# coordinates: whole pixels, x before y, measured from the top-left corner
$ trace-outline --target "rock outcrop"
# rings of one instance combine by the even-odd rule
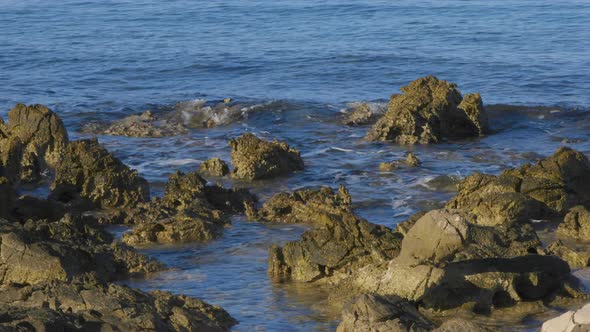
[[[223,230],[230,222],[228,214],[243,212],[254,205],[257,198],[244,189],[226,189],[216,185],[208,187],[206,180],[201,177],[198,172],[185,173],[177,172],[169,177],[164,196],[156,199],[149,203],[142,204],[128,212],[124,219],[125,223],[137,224],[131,231],[123,236],[123,241],[132,245],[140,245],[150,243],[176,243],[211,240],[221,235]]]
[[[559,257],[568,263],[571,269],[575,269],[582,268],[590,266],[590,251],[582,249],[577,248],[574,246],[569,245],[559,240],[552,243],[547,247],[547,251],[552,255]]]
[[[59,282],[51,282],[34,285],[15,285],[0,287],[0,312],[4,312],[0,321],[0,330],[29,331],[53,331],[57,330],[76,331],[213,331],[227,331],[238,322],[219,306],[213,306],[203,301],[181,295],[173,295],[167,292],[155,291],[148,293],[111,283],[103,283],[85,275],[69,283]]]
[[[318,214],[318,218],[314,223],[315,228],[304,233],[298,241],[289,242],[282,247],[275,245],[269,249],[269,274],[275,278],[282,279],[290,279],[305,282],[311,282],[330,277],[342,278],[357,271],[362,266],[387,262],[398,254],[402,235],[393,232],[387,227],[370,223],[350,212],[333,215],[322,213]]]
[[[229,172],[229,168],[226,162],[218,158],[211,158],[201,163],[199,168],[199,172],[204,175],[208,175],[218,177],[226,176]]]
[[[140,114],[129,116],[109,124],[101,123],[91,123],[83,127],[81,131],[85,133],[89,133],[105,135],[134,137],[150,137],[155,138],[173,136],[184,134],[188,132],[186,127],[177,123],[170,123],[159,118],[151,111],[148,110]]]
[[[337,194],[330,187],[324,187],[317,189],[306,188],[289,193],[282,192],[272,197],[259,209],[256,220],[270,222],[299,223],[308,224],[322,224],[325,219],[339,215],[352,213],[352,204],[350,195],[344,186],[340,186]]]
[[[406,167],[416,167],[420,166],[421,162],[418,157],[414,153],[410,152],[406,154],[406,159],[404,160],[397,160],[390,162],[386,162],[380,163],[379,168],[380,171],[391,171],[399,168]]]
[[[68,145],[61,163],[57,166],[55,179],[51,186],[53,191],[61,192],[64,200],[68,196],[78,196],[88,199],[101,208],[116,208],[132,206],[149,200],[149,187],[147,181],[138,175],[137,171],[131,169],[110,153],[95,140],[81,140],[72,142]]]
[[[270,142],[262,140],[249,132],[229,142],[231,149],[231,158],[234,168],[232,173],[233,177],[251,180],[269,178],[286,175],[295,171],[303,170],[304,164],[299,151],[291,147],[287,143],[276,141]]]
[[[391,141],[401,144],[424,144],[440,142],[445,139],[483,136],[488,130],[487,117],[479,94],[467,95],[463,99],[455,84],[440,80],[432,76],[420,78],[401,88],[402,94],[395,94],[391,96],[387,110],[384,116],[378,120],[365,137],[371,141]]]
[[[548,219],[563,215],[571,208],[577,205],[588,206],[590,198],[590,164],[584,154],[566,147],[561,147],[553,155],[540,161],[536,165],[526,164],[518,168],[505,171],[498,176],[476,173],[463,180],[459,185],[459,193],[448,202],[447,208],[459,209],[471,213],[476,223],[482,225],[508,225],[533,219]],[[573,213],[567,223],[562,228],[562,232],[572,233],[566,230],[571,220],[575,225]]]

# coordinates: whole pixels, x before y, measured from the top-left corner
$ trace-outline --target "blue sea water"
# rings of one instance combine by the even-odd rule
[[[448,185],[433,185],[432,179],[460,178],[476,170],[492,173],[549,155],[558,147],[565,144],[590,153],[590,1],[507,0],[503,1],[372,1],[150,0],[55,1],[47,0],[0,0],[0,115],[4,116],[16,102],[47,104],[61,115],[73,139],[86,136],[76,131],[89,120],[112,120],[148,109],[166,108],[180,101],[200,99],[217,100],[229,97],[254,103],[277,102],[278,106],[253,114],[243,121],[218,128],[194,130],[174,138],[143,139],[99,136],[101,142],[150,181],[154,194],[158,194],[168,174],[177,169],[192,170],[205,158],[218,157],[229,160],[228,140],[249,130],[265,138],[279,138],[302,150],[307,169],[288,178],[240,185],[250,187],[264,200],[275,192],[309,186],[347,184],[359,213],[370,221],[392,226],[417,210],[439,206],[451,196]],[[221,239],[206,244],[148,248],[147,252],[175,269],[147,280],[132,280],[129,284],[147,289],[164,289],[193,295],[222,306],[241,322],[235,331],[333,331],[339,319],[325,304],[325,295],[307,285],[273,284],[266,275],[267,246],[299,238],[302,226],[262,225],[237,218]],[[406,147],[362,141],[368,127],[352,128],[339,125],[342,110],[349,101],[382,101],[415,78],[431,74],[457,83],[462,92],[481,92],[485,103],[545,107],[490,109],[494,134],[484,138],[426,146]],[[402,157],[409,148],[423,160],[422,168],[379,173],[378,163]],[[513,329],[535,326],[536,320]]]

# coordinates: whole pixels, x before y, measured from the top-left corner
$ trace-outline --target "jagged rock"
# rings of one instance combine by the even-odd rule
[[[307,188],[298,190],[291,193],[279,193],[269,199],[262,207],[259,211],[256,219],[267,222],[304,223],[310,224],[321,223],[326,217],[322,215],[333,216],[337,216],[346,213],[351,213],[352,209],[352,204],[350,196],[348,192],[344,186],[340,186],[338,194],[328,187],[323,187],[319,189],[313,189]]]
[[[253,206],[256,201],[256,197],[245,189],[226,189],[216,185],[207,187],[206,182],[197,172],[186,173],[176,172],[169,177],[164,196],[149,203],[141,204],[122,218],[125,223],[138,224],[128,233],[124,234],[123,241],[131,245],[140,245],[148,243],[173,243],[211,240],[221,235],[223,230],[231,222],[226,214],[245,212],[247,208]]]
[[[590,252],[586,250],[581,250],[577,248],[567,245],[561,241],[556,241],[548,246],[547,251],[551,254],[559,257],[568,263],[571,269],[582,268],[590,266]]]
[[[543,332],[581,332],[590,330],[590,304],[587,304],[578,310],[574,311],[569,311],[557,317],[547,321],[543,323],[541,330]]]
[[[458,138],[479,136],[486,133],[487,123],[480,95],[467,95],[464,101],[455,84],[440,80],[432,76],[427,76],[413,81],[407,86],[401,88],[402,95],[396,94],[391,96],[387,111],[377,122],[368,133],[366,138],[371,141],[393,141],[400,144],[420,144],[437,143],[446,138]]]
[[[53,191],[60,191],[63,187],[75,189],[75,194],[79,194],[83,198],[89,199],[99,207],[106,208],[116,208],[132,206],[145,201],[149,200],[149,189],[147,181],[138,175],[137,171],[131,169],[111,154],[94,139],[92,140],[81,140],[72,142],[68,145],[62,161],[57,168],[55,179],[51,186]]]
[[[463,180],[458,186],[458,194],[447,203],[446,207],[452,209],[459,209],[470,213],[473,217],[475,223],[488,226],[509,225],[515,224],[521,222],[527,222],[533,219],[540,219],[545,213],[542,204],[526,195],[522,193],[518,192],[519,186],[518,179],[504,174],[498,177],[479,173],[474,173]]]
[[[539,250],[540,243],[533,231],[517,234],[516,238],[501,232],[497,228],[480,226],[470,223],[465,214],[455,210],[435,210],[428,213],[418,220],[403,239],[399,256],[390,261],[388,270],[383,276],[374,278],[377,282],[372,291],[386,295],[397,295],[407,299],[421,303],[422,306],[436,310],[444,310],[467,306],[476,311],[487,311],[493,308],[510,306],[517,302],[549,299],[556,294],[576,296],[580,294],[578,286],[572,278],[568,264],[557,257],[528,254]]]
[[[250,132],[228,142],[231,148],[231,157],[234,168],[232,174],[236,177],[250,180],[275,177],[288,174],[299,170],[303,170],[304,164],[299,151],[282,142],[277,141],[269,142],[260,139]]]
[[[100,124],[92,123],[83,127],[81,132],[106,135],[134,137],[152,137],[154,138],[181,135],[187,133],[187,128],[180,124],[173,123],[169,123],[160,119],[154,115],[152,111],[148,110],[140,114],[132,115],[116,121],[110,124]]]
[[[227,175],[229,172],[229,168],[227,164],[222,160],[218,158],[212,158],[205,161],[201,164],[199,168],[199,172],[205,175],[220,177]]]
[[[551,156],[540,161],[535,165],[526,164],[519,168],[508,170],[497,176],[476,173],[464,179],[459,185],[459,193],[447,203],[446,208],[458,209],[471,213],[476,223],[483,225],[509,225],[533,219],[543,219],[562,215],[577,204],[588,206],[590,198],[590,164],[582,153],[562,146]],[[564,224],[562,231],[568,232]]]
[[[200,300],[182,295],[174,295],[168,292],[156,291],[148,293],[111,283],[102,283],[85,276],[69,283],[55,282],[33,285],[14,285],[0,288],[0,310],[4,313],[0,322],[0,330],[9,327],[37,326],[37,330],[42,331],[44,327],[51,331],[54,327],[65,326],[74,330],[117,331],[227,331],[238,322],[223,309]]]
[[[557,230],[558,234],[571,237],[577,239],[586,241],[590,240],[590,211],[583,206],[575,206],[566,214],[564,220],[559,226]]]
[[[345,275],[354,272],[359,268],[366,265],[386,262],[398,254],[402,235],[394,233],[387,227],[370,223],[358,217],[352,213],[343,213],[336,215],[320,213],[313,229],[304,233],[298,241],[289,242],[282,247],[273,244],[269,251],[269,274],[275,278],[284,279],[292,279],[297,281],[310,282],[340,274]]]
[[[413,332],[430,331],[434,329],[434,324],[425,317],[408,301],[396,296],[390,296],[386,297],[377,295],[365,294],[359,297],[355,302],[344,310],[342,314],[342,320],[337,329],[338,332],[368,332],[379,331],[402,332],[411,331]]]
[[[88,271],[94,271],[101,280],[113,280],[134,275],[141,275],[161,270],[161,265],[151,261],[146,257],[123,245],[114,243],[111,235],[103,230],[96,228],[91,219],[67,215],[61,220],[56,222],[36,221],[31,220],[23,225],[0,220],[0,284],[17,283],[35,284],[55,280],[68,281]]]
[[[358,126],[370,124],[375,122],[380,115],[385,114],[386,108],[383,104],[361,102],[349,103],[346,110],[347,114],[343,120],[343,124],[350,126]]]
[[[55,169],[61,160],[68,142],[67,132],[62,122],[57,115],[43,105],[31,105],[17,104],[8,114],[9,119],[6,132],[2,136],[9,136],[2,145],[6,146],[2,150],[3,162],[13,168],[15,155],[20,155],[20,178],[26,182],[37,181],[45,170]],[[20,143],[21,148],[17,147]],[[19,143],[14,139],[18,139]]]
[[[416,167],[420,166],[421,162],[415,154],[411,152],[408,152],[405,160],[397,160],[390,162],[386,162],[380,163],[379,168],[380,171],[390,171],[403,167]]]

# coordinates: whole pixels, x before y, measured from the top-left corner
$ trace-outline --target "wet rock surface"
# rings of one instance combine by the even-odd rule
[[[147,181],[138,175],[137,171],[131,169],[110,153],[95,140],[80,140],[69,143],[62,160],[56,170],[55,180],[52,184],[52,191],[63,192],[57,199],[66,202],[73,196],[78,195],[91,201],[99,207],[108,208],[128,207],[149,200],[149,189]]]
[[[375,122],[379,117],[385,113],[386,107],[383,105],[375,103],[359,102],[355,102],[347,105],[345,118],[342,120],[343,124],[350,126],[359,126],[371,124]]]
[[[177,123],[170,123],[157,117],[153,112],[148,110],[140,114],[129,116],[109,124],[105,123],[91,123],[84,126],[81,130],[84,133],[118,136],[137,137],[151,137],[155,138],[180,135],[188,132],[186,127]]]
[[[590,304],[586,304],[586,305],[579,309],[574,311],[569,311],[556,318],[547,321],[543,323],[541,330],[543,332],[561,332],[565,331],[578,332],[586,331],[590,330]]]
[[[366,138],[371,141],[392,141],[399,144],[424,144],[440,142],[445,139],[472,137],[477,137],[483,135],[488,131],[487,117],[479,94],[467,95],[463,99],[455,84],[440,80],[432,76],[428,76],[413,81],[407,86],[401,88],[402,94],[395,94],[391,96],[386,113],[377,122],[368,133]]]
[[[411,152],[408,152],[404,160],[397,160],[390,162],[386,162],[380,163],[379,168],[380,171],[392,171],[399,168],[408,167],[417,167],[421,165],[421,162],[417,155]]]
[[[295,171],[303,170],[304,164],[299,151],[291,147],[287,143],[276,141],[270,142],[262,140],[252,134],[248,133],[228,142],[231,148],[231,158],[234,168],[231,174],[235,177],[250,180],[269,178],[290,174]]]

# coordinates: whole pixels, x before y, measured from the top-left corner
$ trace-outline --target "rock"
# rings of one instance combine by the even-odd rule
[[[7,179],[3,177],[0,177],[0,218],[6,219],[11,217],[13,208],[16,200],[16,193],[12,187]]]
[[[6,136],[0,132],[0,176],[6,178],[10,183],[17,184],[21,178],[21,162],[24,148],[22,142],[18,137]]]
[[[386,227],[370,223],[358,217],[352,213],[342,213],[338,215],[319,213],[314,229],[304,233],[299,240],[286,243],[282,248],[274,244],[269,251],[269,275],[279,279],[289,279],[306,282],[310,282],[339,275],[346,275],[356,272],[360,267],[371,264],[383,263],[398,255],[402,235],[394,233]]]
[[[217,185],[208,186],[203,178],[196,172],[187,173],[177,172],[169,177],[164,196],[149,203],[141,204],[121,218],[124,223],[138,224],[128,233],[124,234],[123,241],[131,245],[139,245],[151,243],[177,243],[197,241],[206,241],[216,238],[222,234],[223,230],[231,222],[227,214],[240,213],[254,205],[257,198],[245,189],[226,189]]]
[[[69,281],[76,277],[89,271],[93,271],[100,280],[108,281],[135,275],[139,276],[158,271],[162,268],[160,264],[153,262],[146,257],[123,245],[114,243],[111,235],[105,231],[98,228],[91,219],[67,215],[61,220],[56,222],[36,221],[31,220],[23,225],[0,220],[0,285],[12,283],[27,284],[36,284],[54,280]]]
[[[396,232],[402,234],[404,237],[408,232],[420,218],[424,216],[426,213],[425,211],[421,211],[412,215],[407,219],[404,221],[399,223],[394,230]]]
[[[322,223],[322,220],[345,213],[351,213],[352,209],[351,199],[345,187],[340,185],[339,193],[335,193],[330,187],[324,187],[317,189],[306,188],[298,190],[292,193],[279,193],[269,199],[258,212],[257,219],[261,221],[268,222],[300,223],[309,224]]]
[[[369,131],[366,138],[371,141],[393,141],[399,144],[421,144],[436,143],[448,138],[459,138],[480,136],[484,134],[487,127],[485,113],[479,95],[467,95],[464,101],[455,84],[440,80],[432,76],[428,76],[413,81],[407,86],[401,88],[403,95],[392,95],[386,112]]]
[[[553,155],[540,161],[535,165],[527,164],[517,169],[505,171],[502,175],[506,177],[512,176],[520,180],[520,184],[519,191],[544,204],[553,212],[562,215],[571,208],[577,205],[589,206],[590,202],[590,163],[584,154],[580,152],[567,147],[560,147]]]
[[[565,332],[563,331],[572,332],[578,332],[586,331],[590,330],[590,304],[587,304],[580,309],[575,311],[569,311],[557,317],[547,321],[542,324],[541,331],[544,332]]]
[[[590,241],[590,211],[583,206],[575,206],[566,214],[564,219],[562,223],[558,226],[557,233],[560,235],[571,237],[579,240]]]
[[[432,331],[435,332],[494,332],[495,330],[482,325],[475,322],[467,321],[463,319],[457,318],[452,318],[452,319],[445,321],[442,325]]]
[[[234,165],[233,176],[240,178],[251,180],[257,179],[270,178],[288,174],[299,170],[303,170],[304,164],[299,151],[282,142],[275,141],[269,142],[260,139],[251,133],[248,133],[230,141],[232,165]]]
[[[201,174],[219,177],[226,176],[229,172],[229,168],[227,164],[222,160],[218,158],[212,158],[205,161],[200,165],[199,170]]]
[[[9,136],[19,139],[22,145],[21,174],[21,179],[28,182],[40,179],[42,173],[47,170],[56,168],[61,160],[68,143],[68,137],[67,132],[62,122],[56,114],[43,105],[31,105],[17,104],[8,114],[9,119],[7,130]]]
[[[576,248],[565,244],[561,241],[558,240],[548,246],[547,251],[551,254],[561,258],[568,263],[571,269],[582,268],[590,266],[590,251],[580,250]]]
[[[65,326],[74,330],[117,331],[227,331],[238,322],[223,309],[200,300],[182,295],[174,295],[168,292],[156,291],[148,293],[111,283],[102,283],[85,276],[70,283],[54,282],[36,285],[14,285],[0,289],[0,309],[3,313],[0,322],[0,330],[11,327],[37,326],[36,331],[45,328],[50,331],[55,327]]]
[[[380,171],[391,171],[399,168],[406,167],[416,167],[420,166],[421,162],[415,154],[411,152],[409,152],[406,156],[406,160],[398,160],[390,162],[386,162],[380,163],[379,168]]]
[[[354,303],[343,311],[342,316],[342,320],[337,329],[338,332],[356,332],[389,331],[393,332],[420,331],[430,331],[434,329],[434,325],[416,309],[416,307],[407,301],[397,296],[391,296],[387,297],[369,294],[363,294]]]
[[[349,103],[347,106],[345,118],[343,120],[343,124],[350,126],[358,126],[370,124],[375,122],[379,116],[385,113],[386,109],[384,105],[376,103],[357,102],[353,103]]]
[[[181,135],[187,133],[187,128],[181,124],[169,123],[160,119],[153,114],[153,112],[149,110],[137,115],[132,115],[116,121],[110,124],[101,124],[91,123],[82,127],[82,132],[105,135],[134,137],[151,137],[155,138]]]
[[[466,214],[456,210],[433,210],[421,217],[409,231],[403,239],[399,256],[390,261],[388,270],[383,276],[374,278],[378,283],[366,291],[373,291],[385,295],[396,295],[419,303],[426,308],[437,310],[446,310],[466,306],[477,312],[485,312],[495,308],[513,306],[516,302],[543,300],[549,299],[556,294],[563,294],[577,296],[579,287],[570,274],[569,266],[559,258],[526,253],[540,251],[540,242],[532,229],[524,230],[517,234],[510,234],[496,227],[488,227],[476,225],[470,222]]]
[[[72,142],[68,145],[62,161],[56,170],[55,179],[51,186],[53,191],[58,191],[65,186],[71,188],[75,188],[75,192],[83,198],[87,198],[99,207],[104,208],[116,208],[133,206],[139,203],[149,200],[149,187],[147,181],[138,175],[137,171],[131,169],[111,154],[94,139],[92,140],[81,140]]]

